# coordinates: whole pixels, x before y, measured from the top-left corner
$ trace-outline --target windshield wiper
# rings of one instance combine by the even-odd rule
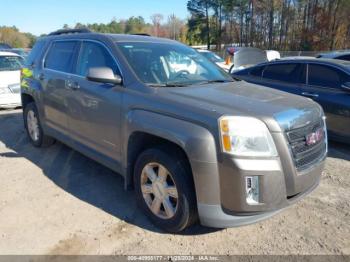
[[[214,80],[211,80],[203,81],[196,84],[201,85],[213,83],[223,83],[232,82],[236,82],[233,80],[229,80],[218,79]]]
[[[188,84],[174,83],[147,83],[148,86],[157,87],[184,87],[188,86]]]

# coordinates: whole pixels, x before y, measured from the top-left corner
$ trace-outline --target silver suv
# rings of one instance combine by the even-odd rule
[[[327,152],[327,135],[323,112],[320,106],[309,99],[244,82],[236,82],[226,73],[193,49],[174,41],[142,35],[109,35],[92,33],[85,30],[56,31],[38,41],[28,59],[23,74],[21,87],[25,126],[31,141],[37,147],[50,145],[57,139],[122,175],[125,179],[125,189],[134,190],[139,205],[154,224],[168,231],[179,232],[199,220],[202,225],[213,227],[227,227],[243,225],[256,222],[271,216],[300,199],[313,190],[319,183]]]

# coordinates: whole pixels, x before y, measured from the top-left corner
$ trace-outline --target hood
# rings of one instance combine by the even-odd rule
[[[215,117],[219,117],[223,115],[233,115],[250,116],[258,118],[265,122],[271,131],[276,132],[284,131],[304,126],[313,121],[320,118],[323,113],[321,108],[314,102],[310,99],[265,87],[248,83],[243,81],[238,82],[222,83],[197,86],[164,89],[172,99],[196,108],[204,112],[216,113]]]
[[[233,64],[232,63],[228,64],[225,63],[227,62],[216,62],[216,63],[219,67],[223,69],[227,72],[230,70]]]
[[[6,87],[11,84],[19,84],[20,82],[20,71],[18,70],[14,71],[0,71],[0,87]]]

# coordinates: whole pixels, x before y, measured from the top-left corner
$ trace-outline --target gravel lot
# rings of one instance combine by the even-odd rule
[[[243,227],[217,230],[196,226],[181,235],[173,235],[160,231],[152,225],[137,208],[132,192],[124,192],[122,178],[104,167],[59,143],[47,149],[36,149],[30,145],[23,128],[21,110],[0,111],[0,254],[178,254],[211,254],[215,255],[244,254],[350,254],[350,147],[332,143],[321,185],[305,199],[269,220],[256,224]]]

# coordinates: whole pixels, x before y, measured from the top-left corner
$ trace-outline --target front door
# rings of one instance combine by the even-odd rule
[[[89,68],[96,67],[108,67],[112,69],[116,75],[121,73],[113,57],[104,44],[93,41],[82,41],[80,51],[74,75],[69,84],[72,91],[69,101],[70,114],[68,120],[70,131],[72,138],[92,150],[100,154],[107,156],[112,159],[119,161],[121,145],[120,140],[120,117],[122,96],[124,89],[122,86],[115,86],[108,84],[93,82],[86,79]]]
[[[350,93],[341,88],[342,84],[350,80],[348,75],[336,68],[325,65],[313,64],[308,64],[308,84],[303,89],[302,95],[310,98],[319,103],[324,109],[327,119],[328,130],[331,136],[338,136],[350,138]]]

